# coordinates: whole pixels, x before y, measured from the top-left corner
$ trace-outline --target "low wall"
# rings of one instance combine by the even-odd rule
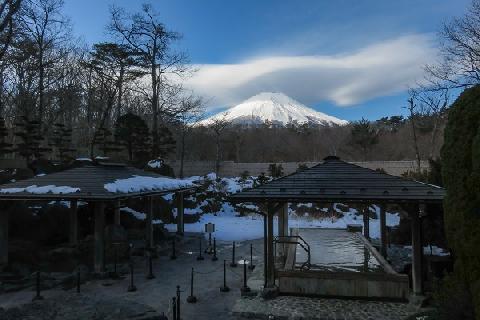
[[[222,161],[220,167],[219,175],[225,177],[240,176],[243,172],[248,171],[250,175],[258,175],[262,173],[268,174],[268,170],[270,163],[238,163],[231,161]],[[409,171],[414,171],[416,167],[416,161],[407,160],[403,161],[379,161],[357,162],[351,162],[351,163],[364,167],[372,169],[376,169],[380,168],[389,174],[399,176],[403,173]],[[184,176],[205,175],[215,171],[215,161],[184,161]],[[310,167],[319,163],[317,162],[282,162],[281,165],[282,165],[284,174],[289,174],[295,172],[300,164],[304,164]],[[180,161],[166,161],[174,170],[176,176],[179,176],[180,166]],[[422,169],[428,169],[429,165],[427,161],[422,161],[421,165]]]
[[[22,159],[0,159],[0,169],[23,169],[27,168],[27,164],[26,160]]]

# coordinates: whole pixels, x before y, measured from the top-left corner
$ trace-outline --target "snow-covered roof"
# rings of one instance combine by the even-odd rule
[[[17,199],[73,199],[96,200],[111,200],[139,196],[161,194],[192,189],[196,185],[190,180],[173,179],[154,173],[122,165],[100,164],[98,165],[89,165],[42,176],[37,176],[26,180],[0,185],[0,200]]]

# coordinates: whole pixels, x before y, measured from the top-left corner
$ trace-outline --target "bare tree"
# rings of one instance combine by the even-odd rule
[[[183,98],[181,102],[180,108],[178,109],[176,117],[176,121],[178,128],[180,137],[179,141],[180,145],[180,169],[179,173],[181,179],[184,175],[184,162],[186,151],[186,139],[187,135],[191,132],[194,127],[194,125],[204,117],[204,111],[205,113],[204,104],[202,98],[191,95]]]
[[[187,73],[188,69],[186,65],[187,60],[185,54],[173,51],[171,46],[173,42],[177,41],[181,38],[179,34],[168,30],[165,26],[159,19],[158,15],[150,5],[143,4],[141,13],[131,15],[127,15],[124,10],[116,7],[111,7],[111,20],[110,29],[113,34],[117,36],[128,45],[137,58],[138,66],[144,70],[149,75],[150,87],[149,98],[151,105],[152,118],[153,156],[160,156],[160,147],[159,126],[162,91],[169,88],[167,74],[173,74],[181,77]]]
[[[215,173],[218,175],[220,167],[221,155],[221,139],[222,135],[227,128],[231,125],[231,121],[227,119],[228,115],[228,112],[224,112],[221,116],[214,119],[212,121],[208,126],[210,130],[214,133],[215,139],[216,152],[215,157]]]
[[[22,0],[4,0],[0,2],[0,41],[1,45],[0,54],[0,61],[2,60],[11,42],[14,30],[15,20],[15,14],[19,11]]]
[[[480,83],[480,0],[472,0],[472,3],[467,12],[463,17],[453,19],[450,23],[446,23],[440,33],[440,42],[442,61],[438,64],[425,66],[432,88],[442,89],[449,88],[462,88],[471,86]]]

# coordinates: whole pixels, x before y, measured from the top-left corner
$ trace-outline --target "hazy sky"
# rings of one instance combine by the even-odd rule
[[[355,120],[363,117],[374,119],[387,115],[403,114],[406,97],[405,90],[423,77],[422,65],[436,60],[437,34],[443,23],[463,14],[471,0],[334,0],[291,1],[279,0],[157,0],[149,2],[156,8],[167,27],[183,34],[183,38],[178,47],[188,53],[192,64],[199,70],[186,84],[195,91],[209,99],[211,112],[236,104],[261,91],[278,91],[320,111],[348,120]],[[72,21],[75,33],[89,44],[109,40],[104,28],[109,19],[109,6],[114,4],[133,12],[138,11],[145,1],[127,0],[65,0],[65,11]]]

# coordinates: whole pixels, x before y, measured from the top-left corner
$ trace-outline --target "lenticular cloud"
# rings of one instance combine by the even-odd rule
[[[331,101],[340,106],[350,106],[370,99],[403,91],[423,78],[423,67],[435,52],[430,37],[426,35],[410,35],[368,46],[354,52],[327,56],[323,55],[309,56],[273,56],[253,58],[240,63],[199,65],[195,66],[198,70],[192,78],[187,81],[186,86],[198,93],[210,98],[211,107],[232,105],[261,91],[273,91],[282,92],[305,104],[312,104],[327,100]]]

